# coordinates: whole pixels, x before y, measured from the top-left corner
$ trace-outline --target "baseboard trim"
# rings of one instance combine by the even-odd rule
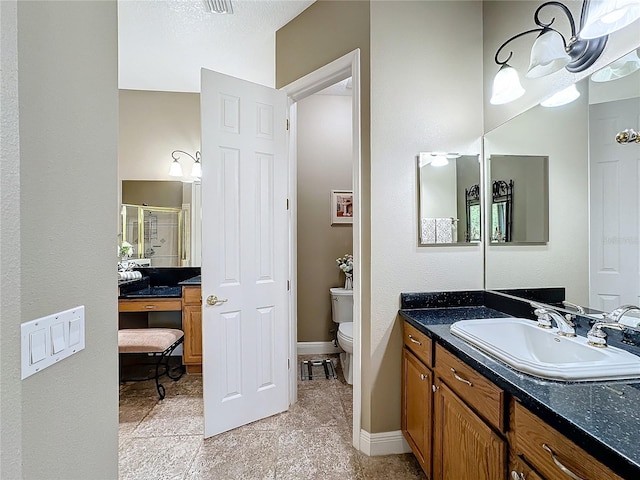
[[[333,346],[333,342],[329,341],[330,342],[297,342],[297,354],[301,355],[318,354],[331,354],[338,353],[342,352],[342,348]]]
[[[362,429],[360,435],[360,450],[367,455],[372,456],[394,454],[401,454],[411,452],[410,446],[406,441],[401,431],[395,431],[376,433],[372,434]]]

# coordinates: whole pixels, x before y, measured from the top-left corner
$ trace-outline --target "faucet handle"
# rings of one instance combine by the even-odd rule
[[[551,316],[548,310],[542,307],[534,309],[534,313],[537,318],[537,323],[539,327],[547,329],[551,329],[552,327]]]
[[[624,326],[616,322],[596,322],[587,334],[588,344],[592,346],[602,348],[607,347],[607,340],[606,342],[607,334],[602,330],[605,328],[613,329],[622,331],[626,328]]]

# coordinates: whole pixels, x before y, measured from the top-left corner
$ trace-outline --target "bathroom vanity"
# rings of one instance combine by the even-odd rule
[[[148,314],[152,312],[179,312],[181,316],[181,326],[175,328],[181,328],[184,332],[183,355],[183,363],[190,374],[202,374],[202,321],[201,280],[199,267],[168,267],[141,269],[143,276],[142,280],[121,285],[118,303],[118,308],[120,316],[119,328],[143,328],[148,326]]]
[[[451,333],[450,325],[459,320],[516,317],[536,319],[529,301],[486,291],[417,294],[403,294],[400,315],[403,319],[402,388],[402,432],[429,479],[466,478],[493,480],[500,479],[583,479],[600,480],[640,478],[639,430],[640,380],[620,380],[608,382],[563,382],[546,380],[522,373],[487,355]],[[588,318],[578,317],[576,332],[583,337],[589,326]],[[633,353],[638,354],[638,347],[629,346]],[[610,344],[619,340],[612,334]]]

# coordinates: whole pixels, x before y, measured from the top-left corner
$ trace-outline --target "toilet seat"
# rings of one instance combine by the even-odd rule
[[[339,324],[337,336],[339,345],[348,353],[353,353],[353,322],[344,322]]]

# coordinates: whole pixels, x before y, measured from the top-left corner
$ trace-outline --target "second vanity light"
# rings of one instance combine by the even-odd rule
[[[195,157],[187,152],[180,150],[174,150],[171,154],[173,159],[169,171],[169,175],[173,177],[182,177],[183,175],[182,167],[179,161],[181,153],[191,158],[194,162],[191,172],[191,177],[196,179],[200,179],[202,175],[201,160],[201,155],[199,151],[196,150]]]
[[[518,72],[508,64],[514,53],[509,53],[504,61],[499,57],[504,47],[517,38],[534,33],[539,34],[531,49],[529,68],[525,76],[529,78],[539,78],[556,72],[564,68],[573,73],[584,71],[591,66],[600,56],[607,42],[608,35],[632,23],[640,17],[640,2],[636,0],[583,0],[579,28],[577,31],[574,19],[569,9],[562,3],[555,1],[545,2],[537,8],[534,14],[534,21],[537,27],[520,33],[510,38],[499,47],[494,57],[496,64],[501,66],[494,80],[490,103],[496,105],[508,103],[522,96],[526,92],[520,83]],[[545,24],[540,18],[541,11],[556,7],[565,14],[570,25],[571,35],[567,41],[560,31],[552,27],[555,17]]]

